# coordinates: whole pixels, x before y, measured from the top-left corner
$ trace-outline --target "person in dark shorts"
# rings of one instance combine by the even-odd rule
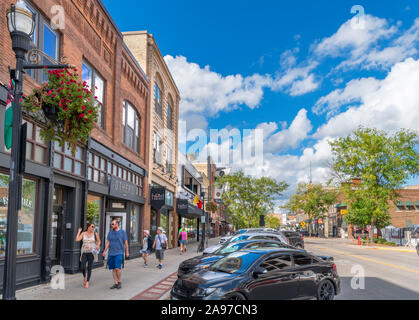
[[[140,253],[142,257],[144,260],[144,266],[145,268],[148,267],[148,258],[152,250],[153,245],[153,241],[151,236],[150,235],[148,230],[144,230],[143,248],[140,251]]]
[[[112,270],[114,281],[114,285],[109,289],[121,289],[121,279],[122,271],[121,271],[124,258],[124,249],[125,251],[125,257],[128,258],[129,256],[128,240],[127,235],[125,231],[119,228],[119,223],[117,220],[113,220],[111,225],[112,229],[107,236],[107,242],[103,254],[104,258],[108,249],[109,249],[108,258],[108,266],[110,270]]]
[[[89,284],[91,277],[94,259],[94,254],[99,251],[100,245],[101,244],[100,239],[98,235],[95,231],[95,225],[88,222],[86,231],[82,233],[82,228],[78,228],[78,233],[76,237],[76,242],[82,241],[81,256],[81,269],[84,279],[84,286],[86,289],[89,288]],[[87,265],[87,275],[86,272],[86,263]]]
[[[168,242],[167,238],[165,234],[163,234],[163,228],[160,227],[157,229],[157,233],[154,240],[153,247],[156,251],[156,257],[159,261],[159,265],[157,267],[162,270],[164,257],[164,252],[168,247]]]

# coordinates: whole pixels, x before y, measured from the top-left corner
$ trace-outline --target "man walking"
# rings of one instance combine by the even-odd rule
[[[163,229],[164,228],[160,227],[157,229],[157,233],[153,244],[153,248],[155,248],[156,252],[156,257],[159,261],[159,265],[157,267],[162,270],[164,257],[164,252],[168,247],[168,240],[165,234],[163,234]]]
[[[128,239],[125,231],[119,228],[119,220],[113,220],[111,224],[112,229],[107,236],[107,242],[103,254],[104,258],[108,249],[109,249],[108,258],[108,267],[112,272],[114,280],[114,285],[109,289],[121,289],[121,272],[124,256],[124,249],[126,258],[130,257],[129,256]]]

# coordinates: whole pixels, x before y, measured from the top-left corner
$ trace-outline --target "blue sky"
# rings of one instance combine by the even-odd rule
[[[346,135],[361,124],[392,131],[402,128],[419,129],[419,90],[411,84],[419,80],[419,3],[413,0],[385,1],[297,1],[218,1],[148,1],[126,0],[122,6],[120,1],[104,0],[105,4],[121,31],[147,30],[153,34],[181,92],[180,118],[186,121],[188,129],[196,128],[209,129],[236,128],[240,130],[260,128],[265,132],[263,169],[247,163],[240,165],[247,173],[257,175],[270,175],[278,179],[286,180],[294,187],[299,182],[307,180],[310,161],[313,167],[313,180],[321,182],[327,178],[327,160],[331,154],[326,140]],[[357,20],[351,9],[354,5],[362,5],[365,15]],[[408,184],[419,184],[419,179],[412,179]]]

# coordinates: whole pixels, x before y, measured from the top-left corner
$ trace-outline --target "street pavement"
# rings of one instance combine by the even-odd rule
[[[111,271],[102,267],[93,270],[89,289],[83,288],[83,277],[81,273],[73,275],[65,275],[65,290],[51,288],[50,284],[45,284],[17,291],[16,296],[17,300],[139,300],[162,299],[168,296],[170,289],[177,277],[176,274],[179,264],[184,260],[197,256],[197,242],[187,245],[187,252],[181,256],[178,248],[174,249],[170,249],[165,252],[165,259],[162,271],[157,268],[158,262],[153,254],[150,256],[148,268],[144,268],[142,258],[129,260],[125,261],[125,267],[122,271],[122,289],[109,289],[113,283]],[[219,243],[219,238],[215,238],[208,241],[209,246]]]
[[[341,293],[335,300],[419,300],[419,257],[416,253],[415,249],[382,247],[369,247],[356,245],[354,241],[345,239],[331,239],[305,238],[305,246],[306,250],[315,254],[333,256],[339,274],[341,278]],[[113,283],[111,272],[104,268],[94,269],[89,290],[82,287],[82,274],[65,275],[65,290],[53,290],[49,284],[41,285],[18,291],[16,297],[20,300],[160,300],[168,299],[170,289],[176,279],[176,272],[180,262],[197,255],[197,244],[190,244],[186,254],[180,255],[178,249],[167,250],[163,270],[156,269],[157,261],[153,254],[150,259],[148,268],[143,268],[143,259],[134,259],[126,261],[123,271],[122,289],[108,289]],[[219,238],[209,239],[209,246],[219,243]]]
[[[333,256],[336,264],[338,273],[341,278],[341,293],[335,300],[419,300],[419,257],[414,249],[407,249],[402,247],[394,248],[360,246],[355,244],[352,240],[342,239],[329,239],[305,238],[305,245],[306,250],[315,254]]]

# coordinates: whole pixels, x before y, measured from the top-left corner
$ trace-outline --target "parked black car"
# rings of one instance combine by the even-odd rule
[[[282,230],[283,235],[289,240],[289,244],[297,248],[304,248],[304,237],[299,233],[294,231]]]
[[[192,272],[196,272],[201,270],[206,269],[219,260],[232,253],[242,249],[254,249],[263,247],[264,248],[294,248],[291,246],[283,243],[279,241],[267,240],[246,240],[244,241],[227,243],[217,250],[212,254],[198,256],[184,261],[179,265],[178,272],[178,276],[179,278],[187,274]]]
[[[188,274],[176,281],[171,291],[171,300],[269,300],[298,299],[315,297],[319,300],[331,300],[340,293],[340,280],[334,263],[295,249],[272,249],[262,248],[253,250],[246,249],[235,252],[221,259],[205,270]]]

